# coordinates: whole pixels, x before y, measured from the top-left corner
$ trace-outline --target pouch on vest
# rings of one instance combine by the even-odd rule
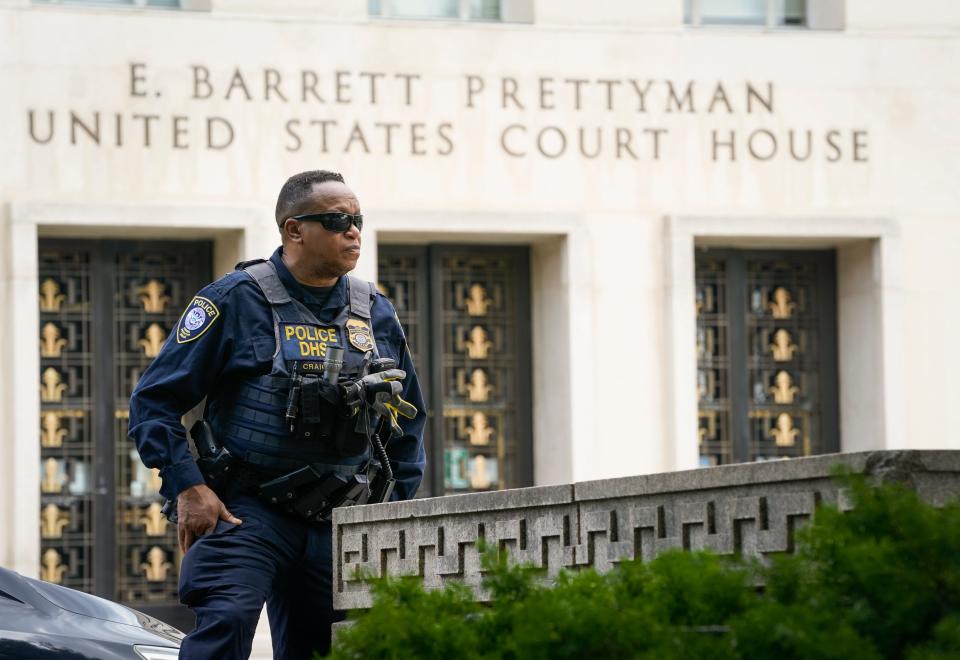
[[[295,435],[301,439],[333,443],[339,454],[348,456],[361,454],[366,450],[367,438],[355,432],[356,416],[350,415],[348,407],[344,405],[342,388],[314,375],[307,375],[302,377],[300,397],[300,414]]]

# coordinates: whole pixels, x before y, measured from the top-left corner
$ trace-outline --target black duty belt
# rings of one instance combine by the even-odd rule
[[[347,464],[323,463],[281,458],[255,452],[246,452],[243,460],[238,461],[231,467],[230,476],[224,486],[225,494],[251,494],[296,516],[311,522],[328,521],[333,508],[367,503],[370,496],[370,480],[379,467],[377,463]]]

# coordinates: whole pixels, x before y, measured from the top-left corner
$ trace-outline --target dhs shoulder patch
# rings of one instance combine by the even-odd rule
[[[190,342],[198,338],[207,331],[220,316],[220,312],[215,304],[207,298],[200,296],[195,296],[183,313],[176,328],[176,341],[181,344]]]

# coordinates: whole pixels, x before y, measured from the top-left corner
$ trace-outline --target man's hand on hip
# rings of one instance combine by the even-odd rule
[[[185,489],[178,495],[177,500],[178,523],[177,527],[180,550],[185,553],[198,538],[214,530],[218,521],[222,519],[235,524],[242,524],[241,520],[233,516],[213,491],[203,483]]]

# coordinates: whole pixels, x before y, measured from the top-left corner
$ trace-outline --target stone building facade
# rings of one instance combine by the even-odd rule
[[[0,304],[6,312],[0,322],[0,564],[163,612],[176,585],[175,535],[157,516],[156,475],[138,465],[125,438],[126,396],[196,289],[240,260],[269,254],[279,241],[272,215],[276,194],[288,174],[316,167],[341,171],[358,195],[366,217],[360,275],[380,282],[406,323],[432,408],[424,495],[539,486],[826,452],[957,447],[944,420],[958,391],[960,304],[960,194],[957,187],[960,99],[955,84],[960,8],[947,0],[630,1],[477,0],[180,0],[82,3],[0,0]]]

